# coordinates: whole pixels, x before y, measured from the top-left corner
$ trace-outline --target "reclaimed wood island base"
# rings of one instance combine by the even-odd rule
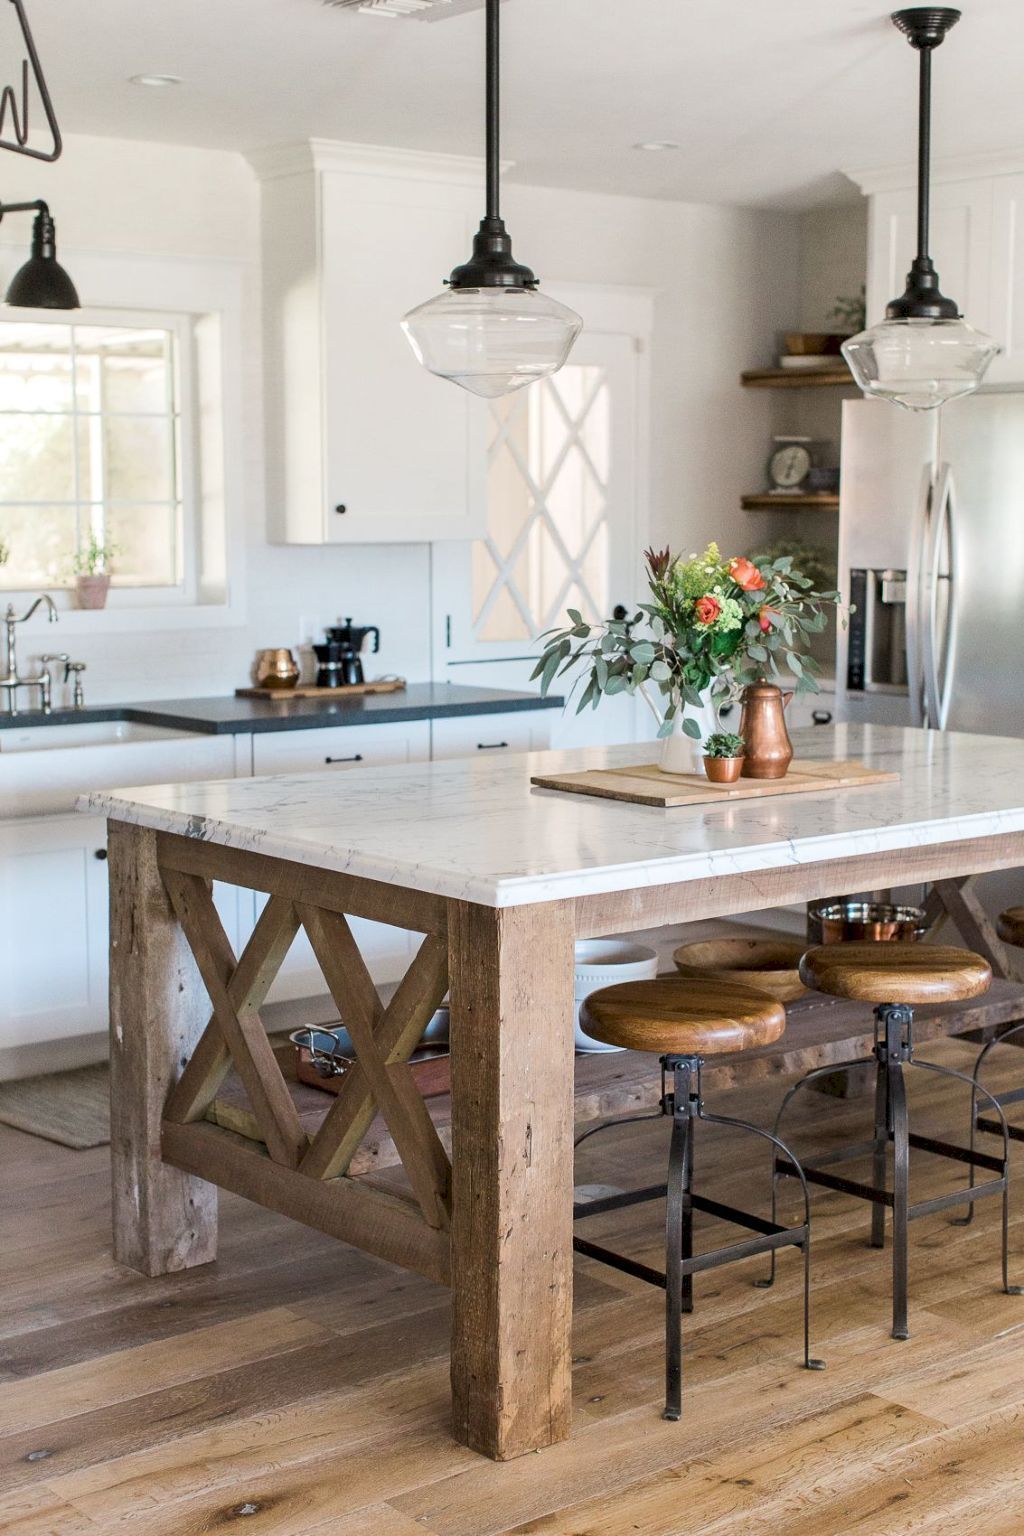
[[[851,757],[900,772],[900,781],[838,794],[669,811],[558,796],[529,786],[531,772],[643,761],[644,746],[518,758],[101,793],[88,801],[110,817],[112,1137],[115,1256],[149,1276],[206,1263],[216,1256],[216,1185],[453,1287],[452,1380],[454,1433],[461,1442],[501,1460],[565,1439],[570,1429],[570,1332],[572,1295],[573,951],[575,939],[758,910],[847,891],[963,877],[1024,864],[1024,742],[842,726],[828,733],[836,760]],[[304,1126],[264,1030],[259,1009],[300,925],[306,931],[359,1059],[316,1129]],[[451,989],[450,1156],[407,1065],[428,1019]],[[382,1007],[347,919],[383,921],[425,935],[389,1006]],[[268,893],[269,899],[241,957],[234,957],[210,896],[213,879]],[[376,1117],[382,1117],[409,1184],[406,1191],[352,1175],[353,1161]],[[206,1120],[219,1088],[232,1066],[243,1083],[261,1140],[248,1139]],[[1011,1017],[1017,989],[992,1002]],[[812,735],[820,757],[825,730]]]

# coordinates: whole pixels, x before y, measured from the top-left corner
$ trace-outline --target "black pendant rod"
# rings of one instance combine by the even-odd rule
[[[931,70],[932,46],[920,48],[919,59],[919,107],[917,253],[920,258],[929,256],[931,127]]]
[[[489,219],[500,219],[499,202],[500,158],[500,57],[499,14],[500,0],[486,0],[486,214]]]

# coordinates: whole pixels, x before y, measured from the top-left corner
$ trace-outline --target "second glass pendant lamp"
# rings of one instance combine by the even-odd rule
[[[938,275],[929,254],[931,55],[961,14],[950,8],[918,7],[895,12],[891,19],[920,56],[917,254],[912,262],[905,293],[888,304],[884,321],[847,340],[841,348],[859,386],[867,395],[885,398],[911,410],[928,410],[976,390],[999,347],[993,339],[971,327],[961,316],[957,303],[940,292]]]
[[[499,210],[499,0],[486,1],[487,104],[487,210],[474,239],[471,260],[453,270],[445,291],[409,312],[401,324],[418,360],[430,371],[478,395],[491,398],[502,396],[551,374],[563,366],[583,325],[576,312],[539,291],[534,272],[514,260],[508,235]]]

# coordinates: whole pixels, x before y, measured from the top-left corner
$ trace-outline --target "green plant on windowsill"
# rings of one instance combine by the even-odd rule
[[[116,544],[100,542],[95,532],[91,530],[84,548],[77,551],[71,562],[72,573],[77,577],[86,576],[110,575],[119,550]]]
[[[0,566],[4,565],[8,562],[10,555],[10,547],[0,538]]]
[[[705,740],[703,747],[704,756],[718,759],[730,759],[742,757],[745,752],[745,743],[743,737],[735,733],[720,732],[710,734]]]
[[[101,542],[94,531],[90,530],[85,546],[77,551],[71,562],[71,568],[75,578],[76,597],[80,608],[93,610],[105,608],[110,582],[111,574],[118,550],[113,543]]]

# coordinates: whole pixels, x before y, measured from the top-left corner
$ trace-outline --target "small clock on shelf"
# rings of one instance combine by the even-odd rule
[[[814,462],[810,438],[789,436],[776,438],[774,448],[768,461],[767,472],[770,491],[777,494],[796,494],[805,489],[807,479]]]

